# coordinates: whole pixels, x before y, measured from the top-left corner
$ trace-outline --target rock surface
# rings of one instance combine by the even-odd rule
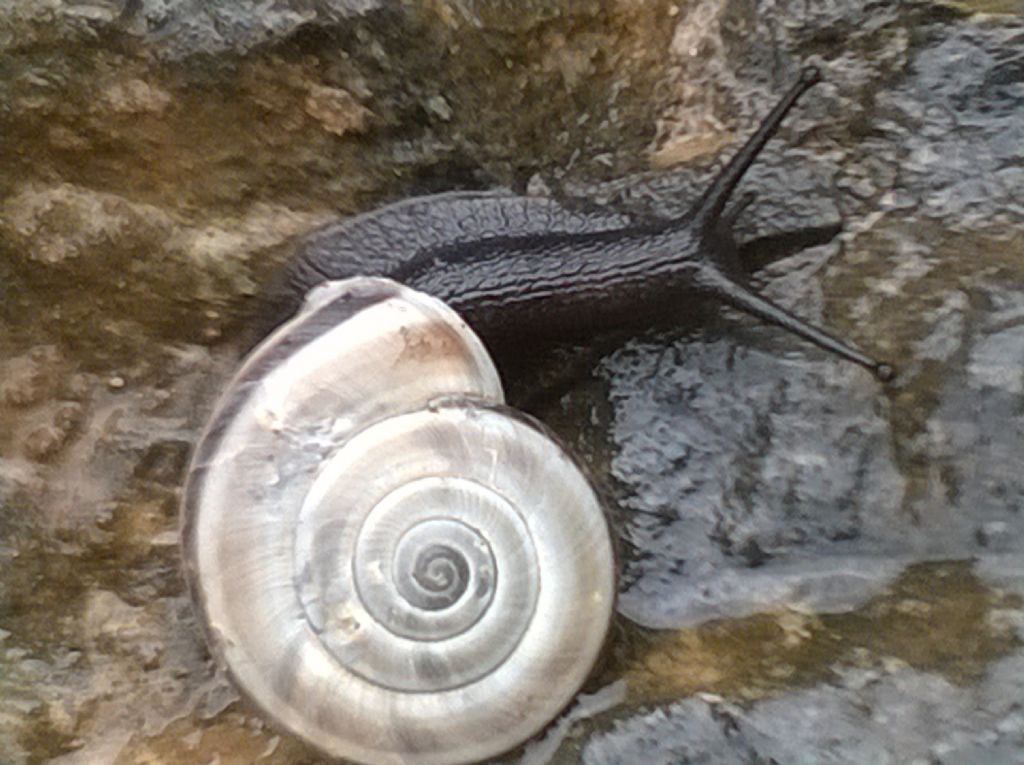
[[[721,0],[498,4],[280,0],[248,6],[180,0],[14,0],[0,11],[0,382],[0,749],[7,763],[310,763],[322,760],[244,703],[209,659],[180,575],[176,509],[189,452],[221,387],[232,373],[264,283],[301,235],[328,221],[391,199],[450,188],[513,187],[645,212],[680,213],[808,59],[823,66],[828,80],[809,93],[743,185],[758,195],[740,223],[745,239],[762,240],[795,227],[843,223],[838,238],[767,266],[757,277],[769,295],[899,366],[899,379],[887,386],[773,329],[712,307],[677,327],[658,328],[619,345],[542,413],[606,485],[623,545],[622,613],[607,661],[591,690],[625,681],[625,702],[559,723],[553,762],[1019,762],[1024,754],[1024,415],[1024,9],[1014,2],[892,3]]]

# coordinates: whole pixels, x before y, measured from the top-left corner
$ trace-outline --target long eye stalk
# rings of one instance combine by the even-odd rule
[[[821,71],[816,67],[810,66],[803,69],[799,79],[784,95],[763,121],[758,128],[715,179],[693,208],[690,216],[704,222],[706,226],[714,226],[720,217],[730,197],[743,176],[753,163],[766,144],[777,132],[783,120],[804,93],[822,80]]]

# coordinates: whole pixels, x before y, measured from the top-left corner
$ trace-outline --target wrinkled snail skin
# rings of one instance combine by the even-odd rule
[[[301,311],[254,350],[223,394],[194,454],[184,492],[182,533],[186,574],[214,655],[240,689],[266,716],[331,756],[363,763],[472,763],[500,754],[536,734],[570,702],[595,664],[610,624],[616,589],[616,569],[609,528],[599,500],[580,468],[538,423],[503,406],[500,380],[481,342],[454,312],[436,299],[384,279],[356,278],[315,288]]]
[[[799,97],[821,78],[817,69],[808,67],[688,213],[677,219],[637,221],[615,211],[567,209],[554,200],[499,193],[457,192],[407,200],[321,229],[306,240],[278,286],[279,299],[290,307],[318,282],[358,275],[382,275],[442,299],[458,311],[496,354],[519,351],[534,339],[576,339],[604,331],[646,327],[679,319],[693,311],[695,302],[718,301],[782,327],[828,351],[867,368],[883,381],[893,377],[893,367],[874,359],[822,329],[806,323],[750,288],[740,268],[731,226],[751,199],[742,199],[730,210],[725,209],[734,189]]]

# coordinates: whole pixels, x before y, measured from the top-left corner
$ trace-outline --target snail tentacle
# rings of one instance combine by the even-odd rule
[[[776,134],[784,119],[804,93],[821,80],[821,71],[816,67],[806,67],[801,73],[799,80],[786,92],[765,118],[757,129],[731,159],[713,181],[708,189],[697,202],[691,212],[682,219],[693,218],[701,228],[710,229],[716,225],[730,197],[742,178],[770,139]]]
[[[774,232],[737,244],[738,259],[747,273],[754,273],[776,262],[809,248],[830,243],[842,230],[842,225],[838,222],[803,227],[796,229]]]
[[[757,198],[757,194],[751,190],[743,194],[732,207],[723,214],[721,218],[721,226],[727,230],[732,230],[743,212],[755,202]]]
[[[881,381],[890,381],[895,375],[894,368],[888,363],[872,358],[851,344],[836,337],[826,330],[803,320],[747,286],[745,276],[738,269],[740,247],[734,241],[732,229],[741,212],[753,202],[753,194],[745,194],[732,209],[724,211],[729,199],[742,178],[802,95],[823,78],[818,67],[806,67],[801,73],[800,79],[787,91],[745,143],[713,181],[710,187],[687,215],[669,224],[669,228],[682,228],[687,234],[694,225],[700,232],[701,239],[712,243],[698,249],[706,255],[694,278],[696,285],[702,292],[743,312],[784,329],[831,353],[868,369]]]
[[[783,328],[825,350],[866,368],[880,381],[885,382],[892,380],[896,370],[889,364],[872,358],[856,348],[824,330],[797,317],[782,307],[715,269],[707,269],[701,273],[700,278],[703,289],[721,301],[757,318]]]

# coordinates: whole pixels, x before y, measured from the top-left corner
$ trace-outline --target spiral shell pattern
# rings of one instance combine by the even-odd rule
[[[185,568],[212,649],[242,692],[275,721],[329,754],[365,763],[469,763],[502,753],[538,732],[569,702],[593,667],[610,623],[615,588],[614,561],[608,529],[599,501],[578,467],[540,425],[504,406],[499,378],[482,344],[450,308],[432,298],[383,279],[359,278],[325,284],[311,292],[302,310],[252,352],[222,397],[193,457],[182,506]]]

